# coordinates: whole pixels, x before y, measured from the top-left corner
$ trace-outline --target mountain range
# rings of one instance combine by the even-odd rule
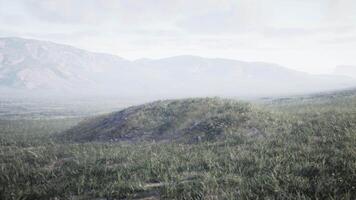
[[[356,78],[356,66],[350,65],[339,65],[341,66],[337,66],[334,71],[334,74],[346,76],[354,78]]]
[[[99,95],[115,95],[123,97],[139,97],[150,96],[160,98],[195,96],[264,96],[308,93],[346,88],[356,86],[356,79],[340,75],[314,75],[293,70],[276,64],[259,62],[247,62],[229,59],[207,58],[187,55],[158,59],[143,59],[131,61],[114,55],[90,52],[66,45],[57,44],[52,42],[18,38],[0,38],[0,90],[4,94],[16,93],[21,94],[47,94],[74,95],[88,94]]]

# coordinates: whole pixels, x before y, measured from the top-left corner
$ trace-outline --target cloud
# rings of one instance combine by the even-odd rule
[[[350,36],[336,37],[332,38],[319,41],[324,44],[341,45],[345,44],[349,44],[352,43],[354,45],[356,42],[356,35],[354,35]]]
[[[151,56],[160,57],[179,54],[195,54],[212,57],[223,57],[276,62],[306,69],[308,67],[319,70],[345,60],[351,64],[356,63],[354,57],[344,51],[356,51],[354,40],[356,25],[356,0],[271,0],[267,1],[257,0],[109,0],[102,1],[96,0],[0,0],[0,36],[18,36],[49,40],[68,44],[95,51],[114,53],[124,57],[135,58]],[[327,55],[335,55],[334,57],[321,55],[325,50]]]
[[[336,23],[356,25],[356,15],[355,11],[356,7],[356,1],[352,0],[328,0],[328,6],[326,16],[327,21]]]

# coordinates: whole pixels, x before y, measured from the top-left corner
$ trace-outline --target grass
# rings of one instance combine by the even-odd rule
[[[283,123],[279,124],[274,133],[264,137],[252,137],[242,134],[234,134],[221,140],[204,141],[196,143],[139,143],[135,144],[90,142],[86,143],[65,143],[54,140],[50,135],[63,130],[76,123],[75,121],[65,123],[58,121],[63,127],[46,122],[26,123],[14,121],[18,125],[6,126],[9,122],[0,123],[2,127],[7,127],[11,130],[1,129],[0,164],[0,199],[149,199],[316,199],[356,199],[356,115],[355,98],[342,95],[331,99],[320,97],[307,100],[294,99],[287,102],[266,102],[258,107],[282,118]],[[16,128],[19,133],[9,137]],[[39,128],[47,123],[48,130]],[[21,130],[26,130],[25,134],[20,135]],[[37,131],[42,130],[43,134]]]
[[[204,141],[215,141],[232,135],[245,134],[256,136],[265,136],[276,131],[276,129],[282,127],[284,121],[280,114],[272,113],[259,107],[245,102],[216,98],[196,98],[192,99],[158,101],[151,103],[133,107],[124,110],[93,118],[83,122],[67,131],[65,134],[60,136],[68,141],[83,142],[89,142],[127,141],[133,142],[148,141],[171,141],[188,143],[192,143]]]

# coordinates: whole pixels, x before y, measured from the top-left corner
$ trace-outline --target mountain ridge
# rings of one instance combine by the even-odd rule
[[[0,39],[0,88],[21,92],[25,91],[51,94],[51,92],[65,95],[96,94],[113,94],[126,97],[139,96],[153,96],[162,98],[173,97],[206,96],[256,96],[307,93],[346,88],[356,86],[355,79],[338,76],[332,76],[314,75],[290,69],[277,64],[261,62],[247,62],[230,59],[216,58],[206,58],[198,56],[185,55],[156,59],[141,59],[132,61],[110,54],[92,52],[70,46],[46,41],[9,37]]]

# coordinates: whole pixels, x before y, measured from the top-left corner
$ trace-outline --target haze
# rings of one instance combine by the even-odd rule
[[[247,200],[253,199],[356,200],[356,0],[0,0],[0,200],[65,200],[159,200],[163,199],[194,200],[232,199]]]
[[[336,66],[356,66],[356,60],[354,54],[356,50],[356,1],[352,0],[271,0],[267,1],[249,0],[196,0],[192,1],[174,0],[147,0],[143,1],[135,0],[115,0],[100,1],[88,0],[84,1],[74,0],[47,1],[33,0],[0,0],[0,37],[21,37],[52,41],[62,43],[97,52],[106,52],[130,59],[149,58],[159,58],[180,55],[195,55],[213,58],[227,58],[245,61],[259,61],[275,63],[294,69],[311,73],[332,73]]]

